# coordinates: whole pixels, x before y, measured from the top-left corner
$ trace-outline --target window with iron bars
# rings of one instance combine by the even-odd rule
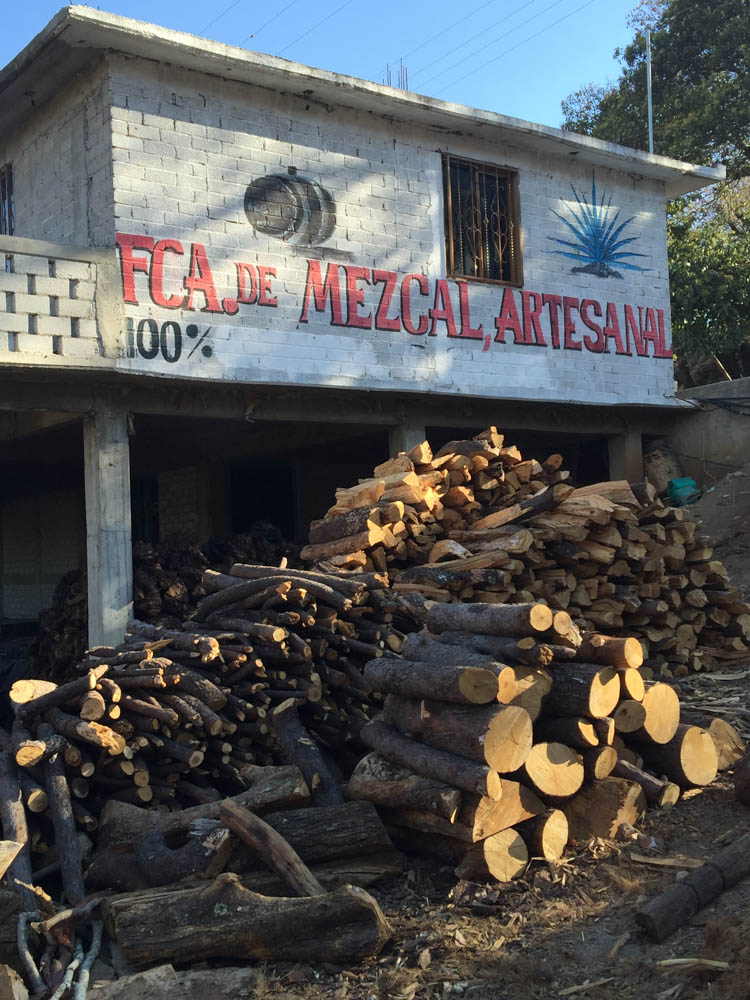
[[[9,165],[0,168],[0,235],[13,235],[14,231],[14,206],[13,183],[12,167]]]
[[[518,285],[522,283],[519,239],[520,227],[517,172],[511,170],[452,156],[446,154],[443,158],[447,270],[449,276]]]

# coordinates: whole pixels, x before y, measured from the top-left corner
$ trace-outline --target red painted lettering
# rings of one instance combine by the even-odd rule
[[[659,347],[658,358],[673,358],[672,348],[666,344],[665,321],[664,309],[657,309],[657,315],[659,335]]]
[[[308,271],[300,322],[308,322],[311,295],[314,308],[317,312],[326,312],[326,301],[330,300],[331,324],[335,326],[344,326],[339,279],[339,265],[334,263],[327,264],[326,277],[322,277],[320,260],[308,259]]]
[[[547,347],[542,328],[540,318],[543,307],[542,296],[538,293],[525,290],[521,292],[524,336],[526,344]]]
[[[653,356],[658,358],[659,354],[660,341],[655,312],[654,308],[648,307],[645,311],[645,324],[642,333],[645,353],[648,355],[648,344],[651,343],[653,347]]]
[[[206,305],[199,311],[213,313],[219,313],[223,311],[218,300],[211,270],[205,247],[199,243],[193,243],[191,247],[191,254],[189,274],[184,278],[184,286],[188,293],[184,308],[191,310],[195,308],[193,304],[193,297],[196,292],[204,296]]]
[[[589,334],[585,334],[583,340],[587,350],[596,353],[601,353],[604,349],[604,340],[603,331],[601,325],[592,320],[589,315],[589,310],[593,311],[594,315],[598,318],[602,318],[602,308],[598,301],[590,299],[583,299],[580,305],[580,316],[585,326],[597,336],[594,338]]]
[[[252,263],[237,262],[235,265],[237,272],[237,302],[243,304],[253,304],[257,301],[258,295],[258,276],[256,267]]]
[[[579,307],[579,299],[565,296],[563,300],[564,328],[564,349],[582,351],[582,343],[573,339],[573,335],[576,331],[575,321],[572,315],[573,311],[578,311]]]
[[[156,241],[151,237],[117,233],[116,240],[120,255],[121,271],[123,290],[123,298],[126,303],[139,304],[135,288],[134,272],[149,273],[149,260],[144,257],[133,257],[133,249],[152,251]]]
[[[555,294],[545,294],[543,297],[543,304],[549,307],[550,328],[552,347],[556,349],[560,348],[560,336],[559,313],[562,306],[562,297]]]
[[[608,302],[606,309],[606,322],[603,332],[605,340],[604,352],[609,353],[609,340],[614,338],[617,355],[626,355],[630,353],[629,350],[625,350],[622,339],[620,326],[615,303]]]
[[[398,332],[402,329],[400,317],[389,317],[388,313],[398,281],[398,274],[395,272],[375,269],[372,273],[372,285],[383,284],[383,288],[375,316],[375,330]]]
[[[432,336],[436,335],[435,329],[437,322],[442,321],[446,323],[448,337],[458,337],[448,281],[444,279],[438,279],[435,284],[434,306],[429,310],[429,315],[432,321],[428,334]]]
[[[506,287],[503,292],[503,296],[500,311],[494,322],[497,332],[494,340],[505,344],[505,336],[506,330],[513,330],[515,343],[523,343],[523,333],[520,320],[516,306],[512,289]]]
[[[168,309],[178,309],[182,307],[185,299],[183,294],[176,293],[170,296],[165,296],[163,288],[164,260],[166,252],[171,252],[180,256],[184,255],[184,249],[180,241],[169,239],[158,240],[153,248],[152,261],[149,276],[149,289],[151,298],[155,305]]]
[[[278,303],[278,298],[272,295],[272,290],[271,285],[272,279],[276,277],[276,271],[275,267],[258,264],[258,306],[276,307]]]
[[[473,339],[482,339],[484,334],[483,325],[472,329],[470,314],[470,307],[468,289],[468,283],[463,281],[457,282],[459,290],[459,299],[461,326],[459,337]]]
[[[370,269],[365,267],[345,265],[347,297],[347,326],[357,328],[368,329],[372,328],[372,313],[368,312],[365,316],[361,315],[358,310],[364,305],[365,295],[364,290],[358,287],[357,282],[364,281],[370,284]]]
[[[639,320],[636,324],[633,308],[626,304],[624,308],[625,322],[625,332],[626,344],[628,347],[627,354],[631,355],[630,344],[630,336],[632,335],[637,354],[640,356],[644,356],[644,347],[641,335],[640,327],[641,317],[641,307],[639,307]]]
[[[410,286],[412,282],[417,283],[421,296],[427,296],[429,291],[428,280],[423,274],[407,274],[402,281],[401,288],[401,314],[404,327],[409,334],[418,335],[423,335],[427,332],[429,324],[427,315],[419,315],[418,325],[414,326],[411,313],[411,295]]]

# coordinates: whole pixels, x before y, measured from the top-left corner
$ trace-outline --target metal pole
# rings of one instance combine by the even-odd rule
[[[650,27],[646,27],[646,63],[647,85],[648,134],[648,145],[649,153],[654,153],[653,128],[652,84],[651,38],[651,32]]]

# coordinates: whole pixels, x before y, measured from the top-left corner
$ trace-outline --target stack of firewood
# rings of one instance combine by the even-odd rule
[[[642,648],[637,639],[580,634],[566,612],[537,604],[434,604],[427,615],[428,632],[408,636],[401,660],[371,660],[364,676],[385,698],[383,714],[363,729],[361,740],[374,751],[360,761],[349,783],[349,795],[376,803],[396,842],[457,862],[459,877],[509,879],[521,872],[530,856],[558,860],[568,842],[615,836],[622,824],[637,824],[648,804],[673,805],[683,788],[710,784],[720,769],[731,767],[745,751],[738,733],[728,723],[682,714],[675,689],[665,683],[644,681]]]
[[[541,461],[524,459],[517,447],[507,447],[494,427],[471,439],[449,442],[433,456],[427,442],[375,468],[373,478],[337,492],[335,505],[311,527],[310,542],[300,555],[329,567],[366,571],[389,568],[395,593],[418,594],[431,601],[527,602],[541,599],[555,609],[566,609],[581,628],[639,637],[647,653],[647,669],[660,676],[683,675],[692,669],[713,669],[718,661],[746,656],[750,640],[750,604],[744,603],[728,581],[725,567],[712,557],[711,541],[696,534],[696,524],[685,509],[665,506],[649,483],[605,482],[574,490],[558,454]]]
[[[203,597],[193,618],[174,630],[134,620],[121,646],[92,648],[78,666],[78,678],[63,684],[37,679],[19,680],[10,691],[16,717],[12,732],[15,760],[25,768],[29,796],[44,808],[40,776],[33,768],[62,747],[76,815],[84,829],[95,830],[102,806],[109,800],[142,805],[154,802],[177,808],[188,803],[211,801],[246,787],[248,768],[288,760],[301,732],[311,731],[321,748],[338,753],[345,764],[350,742],[371,716],[370,688],[361,673],[365,661],[396,656],[406,636],[391,624],[384,589],[388,579],[375,574],[350,577],[237,563],[228,575],[207,569],[202,578]],[[406,605],[397,612],[410,631],[416,627]],[[39,738],[39,727],[49,723],[55,733],[51,739]],[[309,773],[322,772],[317,759]]]

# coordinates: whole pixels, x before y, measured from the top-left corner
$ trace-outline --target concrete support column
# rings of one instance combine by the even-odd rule
[[[622,434],[613,435],[608,438],[609,462],[609,474],[611,480],[626,480],[630,482],[637,482],[644,479],[642,443],[641,431],[629,430]]]
[[[128,419],[126,412],[99,400],[94,414],[85,418],[84,425],[85,499],[86,509],[89,645],[116,645],[122,641],[132,607],[132,546]]]
[[[400,452],[407,452],[417,445],[422,443],[426,438],[426,429],[424,423],[417,420],[407,420],[389,430],[389,452],[391,457],[395,457]]]

